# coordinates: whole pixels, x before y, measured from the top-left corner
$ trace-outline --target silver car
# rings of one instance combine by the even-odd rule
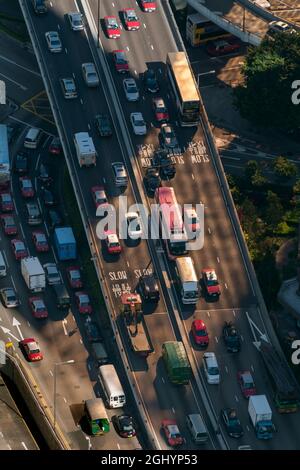
[[[50,31],[45,33],[45,37],[47,42],[48,48],[51,51],[49,52],[57,53],[62,52],[62,45],[58,32],[54,31]]]
[[[7,287],[0,290],[0,292],[1,298],[6,308],[14,308],[19,306],[21,304],[20,303],[17,296],[15,291],[14,288],[10,287]]]
[[[77,98],[77,92],[75,82],[73,78],[63,78],[59,80],[61,81],[60,82],[62,89],[63,94],[65,99],[72,99]]]
[[[94,64],[92,63],[83,63],[82,66],[82,71],[83,77],[88,87],[97,87],[99,84],[99,78]]]
[[[112,163],[112,167],[114,178],[114,182],[117,187],[126,187],[128,183],[128,178],[126,170],[124,164],[121,162],[114,162],[116,163]]]
[[[135,78],[125,78],[123,81],[123,87],[125,92],[126,98],[129,101],[135,101],[139,100],[139,93],[136,82],[134,79]]]
[[[69,12],[67,16],[72,30],[75,31],[83,30],[84,29],[84,25],[82,17],[82,14],[78,12]]]
[[[47,281],[49,285],[61,284],[62,282],[61,274],[59,272],[55,263],[47,263],[43,265],[44,270],[45,270]]]

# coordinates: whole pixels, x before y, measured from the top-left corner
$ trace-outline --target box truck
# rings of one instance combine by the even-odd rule
[[[54,242],[59,261],[62,261],[76,259],[77,255],[77,250],[76,241],[71,227],[57,227],[54,232]]]
[[[46,285],[46,279],[45,272],[38,258],[36,257],[29,257],[21,259],[21,272],[24,279],[28,288],[32,292],[39,292],[44,290]]]
[[[74,143],[78,160],[80,167],[85,166],[90,166],[92,165],[96,166],[96,156],[97,156],[95,147],[92,139],[87,132],[80,132],[74,134]]]
[[[256,437],[259,439],[271,439],[273,436],[274,426],[272,422],[272,411],[265,395],[252,395],[249,399],[248,410],[249,416],[255,431]]]

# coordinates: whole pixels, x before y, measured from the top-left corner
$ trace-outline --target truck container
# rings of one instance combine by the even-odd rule
[[[46,279],[45,272],[38,258],[36,257],[28,257],[21,260],[21,272],[29,290],[33,292],[39,292],[45,289],[46,283]]]
[[[92,435],[102,435],[110,431],[110,427],[109,420],[102,398],[94,398],[85,401],[84,410],[86,417],[90,427],[90,431]]]
[[[77,255],[77,250],[76,241],[71,227],[57,227],[54,232],[54,242],[57,254],[60,261],[76,259]]]
[[[78,160],[80,167],[87,166],[96,165],[96,156],[97,156],[95,147],[92,139],[87,132],[81,132],[74,134],[74,143]]]
[[[162,355],[169,378],[172,383],[177,384],[186,384],[189,382],[191,375],[191,367],[185,350],[182,342],[173,341],[169,341],[162,344]]]
[[[271,439],[273,436],[274,426],[272,422],[272,411],[265,395],[252,395],[249,399],[248,410],[249,416],[255,431],[256,437],[259,439]]]
[[[102,342],[95,342],[91,344],[92,355],[98,366],[108,363],[108,354],[104,345]]]

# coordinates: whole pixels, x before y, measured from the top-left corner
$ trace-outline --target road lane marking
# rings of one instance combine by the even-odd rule
[[[248,425],[246,425],[246,428],[249,433],[250,431],[250,429]]]
[[[162,382],[165,383],[164,377],[161,377]]]
[[[254,373],[254,368],[252,364],[251,367],[251,369]]]
[[[52,370],[49,370],[49,374],[53,377],[53,373]]]
[[[10,445],[8,443],[7,445],[8,449],[11,450],[12,450]]]
[[[233,316],[236,317],[236,314],[234,309],[233,312]]]
[[[226,283],[224,284],[226,289],[228,289],[228,287]]]
[[[81,344],[83,344],[81,337],[79,341]]]
[[[64,333],[67,337],[68,333],[66,327],[67,321],[65,318],[63,321],[62,319],[62,324],[64,332]]]
[[[81,97],[80,102],[82,106],[83,104],[83,99]]]
[[[66,47],[65,49],[65,53],[68,54],[68,51]]]
[[[39,162],[41,155],[39,152],[37,159],[35,167],[35,170],[36,172],[39,164]]]
[[[226,367],[225,365],[225,369],[227,373],[229,373],[227,365]]]
[[[67,403],[67,401],[65,397],[63,397],[64,402]]]
[[[23,238],[25,241],[25,236],[23,228],[22,223],[20,223],[20,226]]]
[[[143,23],[144,28],[146,29],[146,25],[147,24]]]
[[[173,406],[171,409],[172,409],[173,414],[175,414],[175,410]]]
[[[208,317],[210,318],[210,312],[208,311],[206,312]]]
[[[120,445],[121,444],[117,443],[117,446],[120,451]]]
[[[236,402],[240,401],[239,400],[236,394],[235,397]]]
[[[217,258],[217,262],[220,263],[220,260],[218,256]]]
[[[31,326],[31,325],[29,321],[27,321],[27,324],[30,328]]]
[[[28,88],[12,79],[2,73],[0,73],[0,75],[6,79],[6,80],[10,81],[21,88],[24,91],[26,91]]]
[[[53,255],[55,259],[56,264],[58,264],[58,263],[55,251],[53,245],[51,247],[53,254]]]
[[[14,287],[15,292],[17,293],[16,286],[12,275],[10,276],[11,278],[11,280]]]
[[[194,174],[192,173],[191,175],[193,180],[195,180]]]
[[[25,443],[22,441],[21,443],[25,450],[29,450],[28,449]]]
[[[244,338],[243,335],[240,335],[241,340],[244,342]]]
[[[1,55],[0,54],[0,59],[1,59],[7,62],[12,64],[13,65],[22,69],[39,77],[42,77],[40,73],[34,71],[29,69],[28,68],[21,65]]]
[[[154,50],[154,46],[151,44],[150,46],[152,50]]]
[[[129,268],[130,264],[129,261],[127,261],[127,265]]]
[[[5,251],[3,251],[3,255],[6,263],[6,265],[9,269],[9,265],[7,257]]]
[[[211,230],[209,226],[208,229],[208,233],[211,234]]]
[[[215,335],[215,339],[216,343],[218,343],[218,339]]]

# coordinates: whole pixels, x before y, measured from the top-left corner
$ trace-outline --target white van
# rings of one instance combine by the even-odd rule
[[[0,251],[0,277],[2,277],[6,276],[7,272],[5,259],[2,251]]]
[[[98,377],[104,393],[105,395],[107,406],[110,408],[120,408],[124,406],[126,402],[126,397],[118,377],[115,367],[111,364],[99,366],[99,375]]]
[[[42,135],[42,131],[40,129],[36,128],[30,128],[27,133],[24,140],[24,147],[26,148],[35,149],[37,148]]]
[[[220,382],[220,374],[217,360],[214,352],[205,352],[203,356],[203,364],[204,370],[207,380],[208,384],[219,384]]]
[[[200,444],[206,442],[208,439],[208,433],[206,427],[200,414],[190,414],[186,416],[186,422],[187,428],[188,428],[193,440],[196,444]]]
[[[181,298],[183,304],[196,304],[200,296],[198,279],[194,267],[193,260],[189,257],[181,257],[176,259],[176,268],[180,290]]]

